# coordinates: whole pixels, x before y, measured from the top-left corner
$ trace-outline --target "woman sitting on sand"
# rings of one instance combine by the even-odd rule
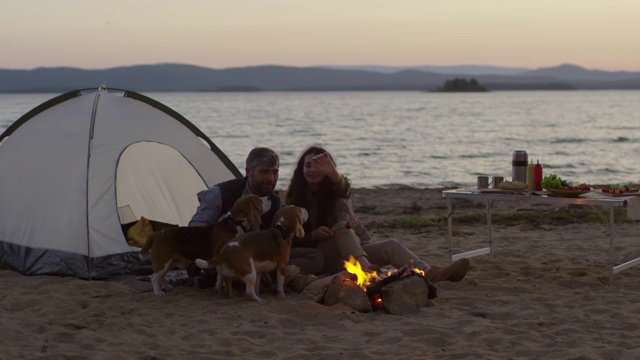
[[[313,146],[306,150],[299,159],[290,182],[286,197],[286,203],[304,207],[309,211],[309,218],[305,225],[305,237],[293,246],[317,247],[323,254],[325,259],[324,272],[332,274],[344,270],[343,262],[351,255],[358,260],[364,270],[370,271],[379,270],[380,266],[390,265],[397,268],[407,265],[423,270],[430,281],[435,283],[446,280],[455,282],[460,281],[465,277],[470,264],[468,259],[461,259],[444,268],[431,266],[411,252],[397,240],[384,240],[371,242],[371,237],[363,225],[357,222],[353,213],[350,198],[351,188],[349,179],[339,173],[332,157],[324,148]]]

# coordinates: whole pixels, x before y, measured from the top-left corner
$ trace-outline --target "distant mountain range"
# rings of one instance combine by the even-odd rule
[[[426,65],[420,66],[405,66],[403,67],[395,66],[366,65],[360,66],[323,65],[318,65],[313,67],[331,68],[347,70],[363,70],[386,73],[392,73],[404,70],[417,70],[427,72],[449,74],[463,74],[471,76],[484,75],[519,75],[533,69],[518,67],[501,67],[493,66],[471,65],[439,66]]]
[[[57,93],[78,89],[95,88],[104,83],[107,87],[146,92],[270,91],[346,91],[401,90],[432,91],[443,85],[445,81],[457,78],[473,78],[490,90],[565,90],[588,89],[640,89],[640,72],[613,72],[585,69],[575,65],[562,65],[554,67],[534,69],[469,65],[461,66],[434,66],[392,67],[371,65],[367,66],[330,66],[296,67],[272,65],[217,69],[181,64],[156,64],[112,68],[100,70],[89,70],[69,67],[39,68],[28,70],[16,70],[0,69],[0,93],[50,92]]]

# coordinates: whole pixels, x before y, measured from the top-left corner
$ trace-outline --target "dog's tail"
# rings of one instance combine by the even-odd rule
[[[139,256],[141,260],[145,260],[149,258],[149,253],[153,245],[153,241],[157,233],[155,233],[148,237],[148,238],[144,245],[140,251]]]
[[[195,260],[195,264],[199,267],[203,269],[210,269],[217,266],[218,264],[218,262],[215,257],[210,260],[209,261],[198,258],[198,259]]]

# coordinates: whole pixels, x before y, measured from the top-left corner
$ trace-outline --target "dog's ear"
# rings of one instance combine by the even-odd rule
[[[308,217],[308,213],[306,209],[302,208],[298,208],[297,211],[298,214],[297,219],[297,223],[296,236],[300,238],[304,237],[305,233],[303,226],[303,224],[307,221]]]
[[[240,221],[245,220],[248,214],[247,207],[247,205],[250,205],[251,203],[247,204],[247,200],[246,196],[242,196],[236,200],[234,204],[229,211],[229,213],[235,220]]]
[[[283,226],[286,226],[287,229],[294,232],[296,237],[300,237],[300,238],[304,237],[305,233],[303,226],[302,227],[303,222],[299,216],[287,216],[288,220],[285,219],[285,216],[280,216],[279,220],[275,224]]]
[[[260,225],[262,224],[261,217],[263,213],[263,202],[258,199],[257,201],[253,202],[252,203],[251,215],[249,216],[251,220],[254,224]]]
[[[263,208],[262,202],[258,196],[254,195],[242,195],[236,202],[232,208],[230,212],[233,214],[233,218],[238,221],[245,221],[247,220],[258,226],[262,224],[261,219],[262,213],[263,211],[262,206]]]

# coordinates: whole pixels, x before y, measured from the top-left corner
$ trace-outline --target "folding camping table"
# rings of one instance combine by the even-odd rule
[[[613,228],[615,221],[614,208],[627,207],[627,203],[635,196],[621,196],[613,197],[592,192],[576,197],[565,197],[549,196],[544,192],[501,193],[493,192],[486,193],[469,188],[442,191],[442,195],[447,201],[448,233],[448,248],[449,258],[451,262],[464,257],[473,257],[488,254],[493,254],[493,245],[491,211],[494,201],[523,202],[564,205],[582,205],[591,206],[596,212],[599,208],[608,209],[609,213],[608,238],[609,244],[609,253],[608,274],[610,283],[613,283],[613,275],[624,270],[640,264],[640,257],[631,260],[617,265],[614,256],[614,245]],[[453,214],[452,199],[466,199],[486,202],[486,207],[488,242],[488,247],[478,249],[456,254],[453,253]]]

